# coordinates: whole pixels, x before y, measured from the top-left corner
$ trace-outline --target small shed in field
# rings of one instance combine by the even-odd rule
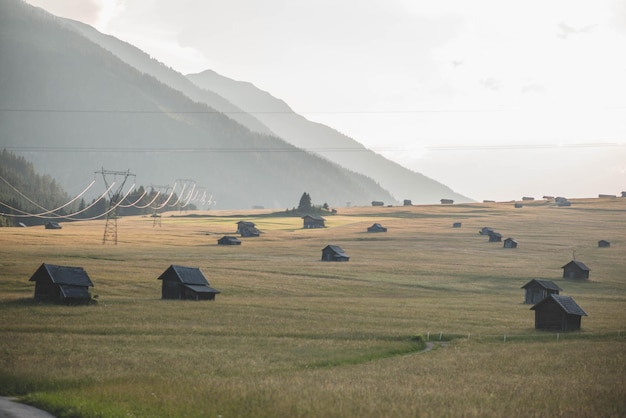
[[[517,203],[514,203],[514,207],[517,208],[522,208],[523,206],[523,204],[519,202],[515,202]]]
[[[500,233],[493,231],[492,231],[488,234],[489,236],[489,242],[502,242],[502,236]]]
[[[49,222],[45,224],[45,229],[62,229],[62,228],[60,224],[56,222]]]
[[[454,200],[452,199],[440,199],[441,204],[453,204],[454,202]]]
[[[460,228],[462,227],[462,223],[460,222],[454,222],[453,224],[453,228]]]
[[[170,265],[157,279],[162,281],[162,299],[209,300],[214,300],[216,294],[220,293],[220,291],[209,286],[209,283],[199,268],[174,265]]]
[[[503,245],[504,248],[517,248],[518,244],[518,242],[514,239],[510,237],[506,239],[505,238]]]
[[[328,245],[322,249],[322,254],[321,261],[349,261],[349,256],[344,252],[342,248],[336,245]]]
[[[61,266],[43,263],[31,277],[29,281],[35,281],[34,299],[38,301],[54,301],[68,303],[86,303],[91,300],[91,296],[89,292],[89,288],[94,286],[86,272],[82,267],[77,267]]]
[[[373,201],[371,202],[372,206],[384,206],[384,202],[380,201]]]
[[[237,237],[233,236],[225,236],[217,240],[217,244],[220,245],[241,245],[241,242]]]
[[[489,234],[494,232],[492,228],[490,227],[483,227],[479,232],[480,235],[489,235]]]
[[[256,237],[260,236],[260,231],[258,230],[253,222],[245,221],[239,221],[237,224],[237,233],[238,233],[243,237]]]
[[[371,233],[382,232],[387,232],[387,228],[382,226],[380,223],[374,223],[373,225],[367,228],[367,232],[373,232]]]
[[[568,263],[562,267],[563,271],[563,278],[572,279],[582,279],[584,280],[589,279],[590,270],[582,261],[573,260]]]
[[[576,303],[572,297],[552,294],[547,297],[530,308],[535,311],[535,328],[538,329],[564,332],[581,330],[581,316],[587,316],[586,312]]]
[[[403,203],[405,207],[406,206],[412,206],[412,201],[408,199],[405,199]]]
[[[598,241],[598,247],[601,248],[606,248],[610,247],[610,242],[605,240],[602,240]]]
[[[553,282],[548,280],[533,279],[520,288],[525,289],[525,295],[524,304],[535,304],[541,301],[547,297],[552,294],[558,294],[562,289]]]
[[[303,228],[307,229],[314,228],[324,228],[325,226],[325,219],[322,217],[310,215],[306,215],[302,217],[303,221]]]

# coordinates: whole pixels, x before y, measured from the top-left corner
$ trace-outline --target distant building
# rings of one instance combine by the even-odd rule
[[[534,197],[530,197],[526,196],[521,198],[523,199],[521,200],[526,201],[533,201],[535,200]]]
[[[62,228],[60,224],[56,222],[49,222],[45,224],[45,229],[62,229]]]
[[[590,269],[581,261],[573,260],[568,263],[562,267],[563,271],[563,278],[570,279],[581,279],[585,280],[589,278]]]
[[[479,232],[480,235],[489,235],[489,234],[494,232],[492,228],[490,227],[483,227]]]
[[[387,232],[387,228],[382,226],[380,223],[374,223],[373,225],[367,228],[367,232]]]
[[[217,244],[220,245],[241,245],[241,242],[237,237],[233,236],[225,236],[217,240]]]
[[[373,201],[371,202],[372,206],[384,206],[384,202],[380,201]]]
[[[441,204],[453,204],[454,202],[454,200],[450,199],[440,199]]]
[[[523,204],[518,202],[516,202],[515,204],[514,202],[514,207],[517,208],[522,208],[523,206]]]
[[[199,268],[171,265],[157,278],[162,281],[162,299],[197,300],[214,300],[216,294],[221,293],[220,291],[211,287]]]
[[[260,236],[260,231],[258,230],[253,222],[245,221],[238,221],[237,224],[237,232],[243,237],[256,237]]]
[[[404,202],[404,206],[412,206],[412,201],[407,199],[405,199]]]
[[[553,282],[548,280],[533,279],[520,288],[525,289],[525,295],[524,304],[535,304],[539,302],[547,297],[552,294],[558,294],[562,289]]]
[[[82,267],[75,267],[61,266],[43,263],[32,276],[29,281],[35,281],[34,299],[38,301],[51,301],[67,303],[86,303],[91,300],[91,296],[89,292],[89,288],[94,286],[86,272]]]
[[[517,248],[518,244],[518,243],[515,239],[508,237],[510,238],[505,239],[503,245],[504,248]]]
[[[616,195],[608,194],[599,194],[598,197],[601,198],[614,198],[618,197]]]
[[[488,234],[489,236],[489,242],[502,242],[502,235],[499,233],[492,231]]]
[[[598,247],[601,248],[606,248],[610,247],[610,242],[605,240],[602,240],[598,241]]]
[[[462,224],[461,222],[454,222],[453,224],[453,228],[461,228]]]
[[[349,256],[344,252],[342,248],[336,245],[328,245],[322,249],[322,254],[321,261],[349,261]]]
[[[325,219],[322,217],[310,215],[306,215],[302,217],[303,221],[303,228],[307,229],[314,228],[324,228],[325,226]]]
[[[552,294],[530,308],[535,311],[535,328],[537,329],[563,332],[580,330],[582,316],[587,316],[587,313],[576,303],[572,297]]]

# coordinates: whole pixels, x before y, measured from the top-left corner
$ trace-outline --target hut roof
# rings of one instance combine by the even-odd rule
[[[573,260],[560,268],[565,268],[573,264],[579,268],[581,270],[586,271],[590,271],[590,270],[583,262],[575,260]]]
[[[341,247],[340,247],[336,245],[327,245],[323,250],[329,249],[331,250],[338,255],[348,257],[348,256]]]
[[[61,266],[43,263],[28,281],[35,281],[43,277],[48,277],[54,283],[59,285],[88,287],[93,285],[85,270],[81,267],[77,267]],[[61,286],[61,287],[63,291],[63,286]]]
[[[561,295],[552,294],[547,297],[529,309],[534,310],[541,305],[551,300],[555,301],[563,310],[567,314],[583,316],[588,316],[584,310],[575,302],[573,298],[569,296],[565,296]]]
[[[186,285],[208,286],[209,284],[207,280],[199,268],[191,267],[187,267],[175,265],[171,265],[157,280],[177,280]]]
[[[325,221],[325,218],[324,218],[320,216],[316,216],[307,214],[308,215],[303,216],[302,219],[307,219],[307,218],[318,221]]]
[[[520,288],[526,288],[531,287],[531,285],[535,283],[539,285],[541,287],[545,289],[552,290],[556,290],[561,291],[562,289],[553,282],[549,280],[532,279],[527,283],[523,286]]]

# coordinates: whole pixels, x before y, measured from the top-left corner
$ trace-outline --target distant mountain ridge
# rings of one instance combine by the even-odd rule
[[[448,187],[419,173],[410,170],[368,149],[353,139],[325,125],[313,122],[296,113],[282,100],[273,97],[270,93],[260,90],[251,83],[232,80],[211,70],[207,70],[198,74],[188,74],[188,78],[204,89],[215,92],[245,111],[249,112],[280,137],[297,147],[314,152],[342,166],[375,179],[382,187],[390,191],[397,200],[409,199],[416,203],[436,203],[442,198],[452,199],[458,202],[468,202],[472,200],[453,191]]]
[[[278,137],[275,130],[286,129],[276,122],[272,128],[262,114],[250,113],[259,98],[265,99],[264,106],[291,111],[286,104],[250,85],[238,96],[232,87],[221,92],[199,87],[189,79],[150,57],[131,45],[100,33],[88,25],[56,17],[17,0],[0,0],[0,97],[0,147],[5,147],[33,162],[39,171],[54,177],[71,193],[78,180],[102,167],[136,172],[139,184],[169,183],[178,178],[193,178],[212,192],[221,208],[246,208],[254,205],[276,208],[291,207],[305,190],[317,204],[326,203],[336,207],[349,202],[362,205],[378,199],[395,205],[398,199],[387,191],[378,180],[352,167],[344,168],[327,156],[319,158]],[[432,197],[456,198],[449,189],[441,185],[440,193],[434,191]],[[349,140],[360,149],[358,154],[370,153],[355,141]],[[312,123],[294,113],[310,128]],[[319,125],[325,136],[330,128]],[[246,83],[232,82],[239,87]]]

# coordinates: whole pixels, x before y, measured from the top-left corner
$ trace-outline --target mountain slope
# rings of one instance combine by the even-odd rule
[[[356,141],[323,124],[312,122],[297,114],[284,102],[257,88],[250,83],[231,80],[210,70],[197,74],[189,74],[188,78],[204,89],[211,90],[224,97],[238,107],[252,114],[276,134],[297,147],[313,151],[340,165],[373,178],[384,188],[390,191],[398,200],[410,199],[415,203],[436,203],[443,197],[461,202],[471,201],[466,197],[454,192],[448,187],[419,173],[410,170],[364,147]]]
[[[0,0],[0,146],[25,157],[42,173],[51,175],[71,194],[91,180],[96,170],[129,170],[136,175],[136,183],[148,186],[152,184],[172,184],[178,179],[192,179],[212,192],[220,208],[245,208],[255,205],[277,208],[293,207],[304,190],[319,204],[342,205],[349,201],[358,204],[368,204],[373,200],[392,200],[391,196],[372,180],[296,148],[274,136],[254,132],[215,109],[194,101],[151,76],[140,72],[68,27],[60,19],[16,0]]]

